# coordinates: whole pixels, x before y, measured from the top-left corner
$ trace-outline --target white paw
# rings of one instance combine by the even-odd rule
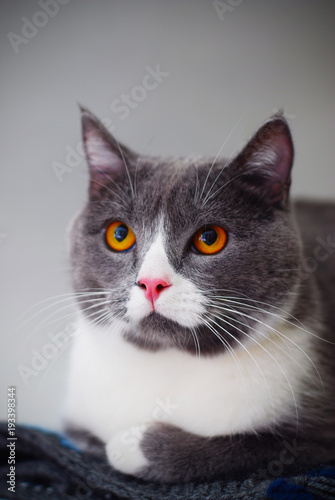
[[[124,473],[129,474],[136,475],[136,472],[149,463],[140,448],[142,437],[147,428],[147,425],[137,425],[116,433],[108,442],[106,446],[106,453],[110,464],[116,469]]]

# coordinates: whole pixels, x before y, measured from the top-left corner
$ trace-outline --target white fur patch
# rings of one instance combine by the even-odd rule
[[[155,303],[155,310],[161,315],[178,323],[182,326],[189,327],[194,327],[201,323],[201,315],[205,310],[203,296],[194,284],[189,280],[175,272],[168,260],[164,246],[164,236],[162,230],[149,249],[145,257],[137,277],[137,281],[146,278],[154,279],[159,278],[164,280],[172,285],[163,291]],[[136,324],[153,311],[152,303],[147,300],[142,289],[134,285],[130,293],[130,297],[127,306],[127,317]]]
[[[128,474],[134,474],[149,463],[140,448],[140,444],[144,433],[147,427],[146,425],[137,425],[127,429],[116,432],[106,445],[106,452],[109,462],[113,467],[122,472]]]
[[[311,362],[306,355],[312,356],[311,337],[307,332],[293,328],[276,327],[286,334],[286,339],[275,336],[268,340],[259,341],[259,345],[249,342],[248,348],[235,348],[235,359],[228,351],[216,356],[198,357],[176,349],[154,352],[142,350],[123,339],[119,329],[96,327],[81,319],[78,326],[79,332],[75,339],[71,370],[69,394],[65,416],[72,422],[89,430],[106,443],[119,431],[152,422],[166,422],[202,436],[227,435],[242,432],[251,432],[269,429],[276,421],[295,416],[295,398],[299,404],[299,396],[304,389],[304,381],[309,375],[314,377],[315,373]]]

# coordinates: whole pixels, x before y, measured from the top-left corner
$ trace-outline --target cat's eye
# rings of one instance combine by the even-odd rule
[[[203,227],[197,231],[193,239],[193,247],[199,252],[203,254],[211,255],[217,253],[222,250],[225,246],[227,242],[227,234],[225,230],[218,226],[215,225]]]
[[[108,246],[112,249],[116,251],[123,252],[131,249],[135,245],[136,239],[135,235],[132,230],[129,226],[119,221],[115,221],[117,222],[113,222],[107,227],[105,235]]]

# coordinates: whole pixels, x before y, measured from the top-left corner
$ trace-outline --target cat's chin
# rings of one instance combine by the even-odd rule
[[[158,350],[174,347],[183,348],[180,344],[180,338],[185,337],[185,328],[177,323],[163,316],[154,310],[149,315],[142,319],[138,325],[125,333],[124,332],[124,337],[129,341],[141,348],[155,351]]]

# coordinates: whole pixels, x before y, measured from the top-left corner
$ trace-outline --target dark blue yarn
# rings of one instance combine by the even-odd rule
[[[279,478],[272,482],[267,491],[267,495],[269,499],[274,500],[318,500],[318,498],[309,492],[305,488],[290,483],[283,479]]]
[[[322,476],[335,479],[335,468],[322,468],[320,469],[315,469],[309,472],[308,475],[312,477],[318,477]]]
[[[80,453],[81,451],[78,447],[74,445],[74,443],[65,437],[62,437],[60,440],[60,444],[65,447],[76,451]]]
[[[61,445],[66,447],[67,448],[72,449],[78,452],[82,451],[71,441],[68,438],[61,434],[46,428],[38,426],[30,425],[29,425],[24,426],[28,429],[34,430],[46,434],[57,436],[59,437],[59,441]]]

